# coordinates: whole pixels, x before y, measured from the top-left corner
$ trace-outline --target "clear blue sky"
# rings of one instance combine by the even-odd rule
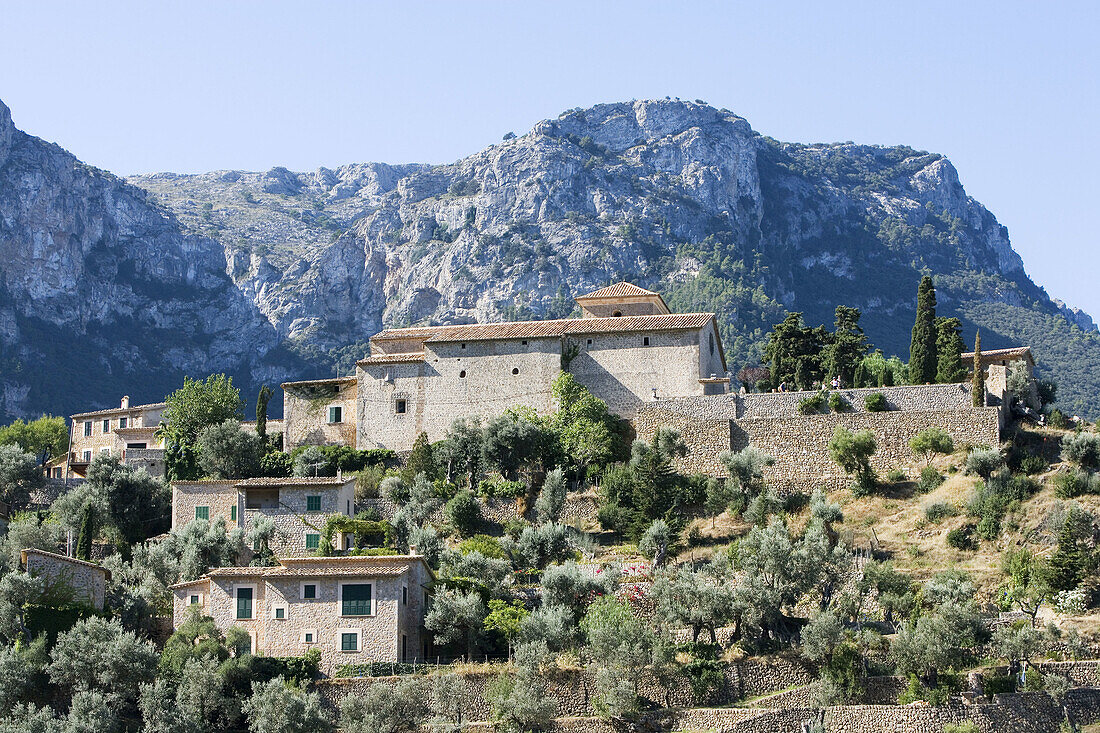
[[[1051,293],[1100,317],[1100,259],[1094,251],[1100,105],[1100,5],[1093,2],[698,2],[304,2],[9,2],[0,7],[0,93],[20,128],[64,146],[89,163],[120,173],[285,167],[301,171],[359,161],[450,162],[569,108],[610,101],[669,96],[707,101],[746,117],[756,130],[783,140],[904,144],[946,154],[953,160],[969,193],[987,205],[1006,226],[1031,275]]]

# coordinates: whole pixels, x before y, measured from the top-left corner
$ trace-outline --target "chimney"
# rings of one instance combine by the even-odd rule
[[[129,408],[130,403],[130,399],[129,395],[124,395],[121,400],[121,408],[124,409]]]

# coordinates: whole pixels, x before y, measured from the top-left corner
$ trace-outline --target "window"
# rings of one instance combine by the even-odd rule
[[[403,398],[399,399],[396,399],[394,404],[395,414],[405,414],[407,411],[407,400]]]
[[[236,504],[231,506],[231,521],[237,521],[237,512],[238,508]]]
[[[318,533],[306,533],[305,538],[305,543],[306,549],[318,549],[321,535]]]
[[[236,618],[240,620],[252,619],[254,587],[240,587],[236,589]]]
[[[618,310],[617,310],[612,313],[612,317],[620,317],[622,316],[622,312]]]
[[[305,629],[301,631],[300,639],[301,643],[310,644],[316,643],[318,637],[316,629]]]
[[[110,455],[111,451],[110,447],[101,447],[100,450],[100,455]]]
[[[314,512],[321,511],[321,495],[309,495],[307,498],[307,511]]]
[[[593,344],[593,340],[591,339],[587,339],[587,345],[590,346]]]
[[[524,346],[528,345],[528,341],[526,340],[521,341],[521,343]]]
[[[466,349],[466,345],[465,343],[461,343],[460,346],[461,349]]]
[[[189,598],[189,605],[193,605],[192,606],[201,604],[201,598],[200,594],[191,594]]]
[[[518,375],[519,373],[519,369],[517,368],[513,368],[512,370],[512,374],[514,375]]]
[[[209,506],[195,506],[195,519],[200,520],[209,520]]]
[[[649,346],[650,344],[650,339],[648,336],[644,337],[643,338],[643,346]]]
[[[128,417],[120,417],[118,422],[118,426],[120,429],[124,429],[128,427]]]
[[[459,373],[459,378],[462,379],[466,378],[466,371],[462,369]]]
[[[288,613],[288,608],[286,604],[275,604],[272,608],[272,618],[276,620],[286,620]]]
[[[110,431],[110,420],[105,418],[102,422],[102,433],[107,435]]]
[[[91,450],[84,450],[83,453],[83,462],[87,463],[91,462],[92,454]]]
[[[329,406],[328,411],[328,423],[342,423],[342,406]]]
[[[350,500],[346,500],[346,510],[345,514],[348,516],[352,516],[351,505],[351,500],[349,499]]]
[[[369,616],[372,612],[372,584],[343,584],[340,589],[341,593],[341,616]]]
[[[92,421],[85,421],[83,424],[83,433],[86,438],[92,435]]]
[[[407,637],[404,633],[401,636],[401,657],[402,661],[408,661],[408,650]]]
[[[359,651],[359,630],[342,630],[340,633],[340,650],[343,652],[355,652]]]
[[[314,643],[315,634],[311,632],[304,632],[304,643]]]
[[[301,598],[307,600],[315,599],[318,597],[317,592],[317,585],[314,583],[301,583]]]
[[[713,356],[715,353],[715,338],[712,332],[709,337],[709,344],[710,354]]]
[[[408,605],[408,587],[403,585],[402,590],[402,605]]]

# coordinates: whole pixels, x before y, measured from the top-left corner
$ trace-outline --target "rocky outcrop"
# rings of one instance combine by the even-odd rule
[[[704,104],[665,99],[601,105],[566,112],[450,165],[357,164],[299,174],[280,167],[261,173],[221,171],[197,175],[153,174],[122,181],[85,167],[64,151],[13,130],[5,109],[0,120],[0,225],[19,255],[13,265],[1,264],[5,292],[0,295],[1,356],[22,369],[43,356],[41,335],[24,331],[30,317],[60,342],[102,332],[100,340],[80,345],[104,350],[122,323],[143,337],[129,340],[124,363],[93,369],[97,385],[157,373],[230,369],[252,384],[260,378],[330,376],[364,353],[366,338],[383,326],[565,316],[573,309],[572,296],[613,280],[628,279],[662,291],[673,308],[718,312],[732,370],[758,359],[763,334],[789,310],[801,310],[811,323],[829,323],[839,303],[861,307],[868,336],[888,353],[907,354],[916,285],[923,270],[936,273],[941,309],[963,318],[968,340],[979,326],[986,349],[1031,340],[1043,370],[1100,363],[1100,334],[1087,334],[1074,355],[1035,342],[1031,335],[1053,333],[1052,324],[1084,326],[1088,317],[1057,306],[1029,280],[1003,226],[964,190],[954,166],[942,156],[900,147],[784,144],[756,133],[744,118]],[[15,413],[75,407],[47,387],[5,371],[1,412]],[[1082,368],[1063,384],[1059,396],[1084,403],[1098,369]],[[173,346],[153,345],[158,328],[173,334]]]

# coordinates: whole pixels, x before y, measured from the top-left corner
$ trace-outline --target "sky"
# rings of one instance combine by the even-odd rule
[[[84,161],[119,174],[283,167],[303,171],[355,162],[451,162],[570,108],[641,98],[701,99],[745,117],[757,131],[785,141],[902,144],[947,155],[959,170],[964,187],[1005,225],[1031,276],[1051,294],[1100,318],[1100,263],[1092,217],[1100,159],[1100,43],[1100,4],[1093,2],[781,2],[616,2],[610,1],[406,2],[65,2],[6,0],[0,10],[0,92],[19,128],[65,147]]]

